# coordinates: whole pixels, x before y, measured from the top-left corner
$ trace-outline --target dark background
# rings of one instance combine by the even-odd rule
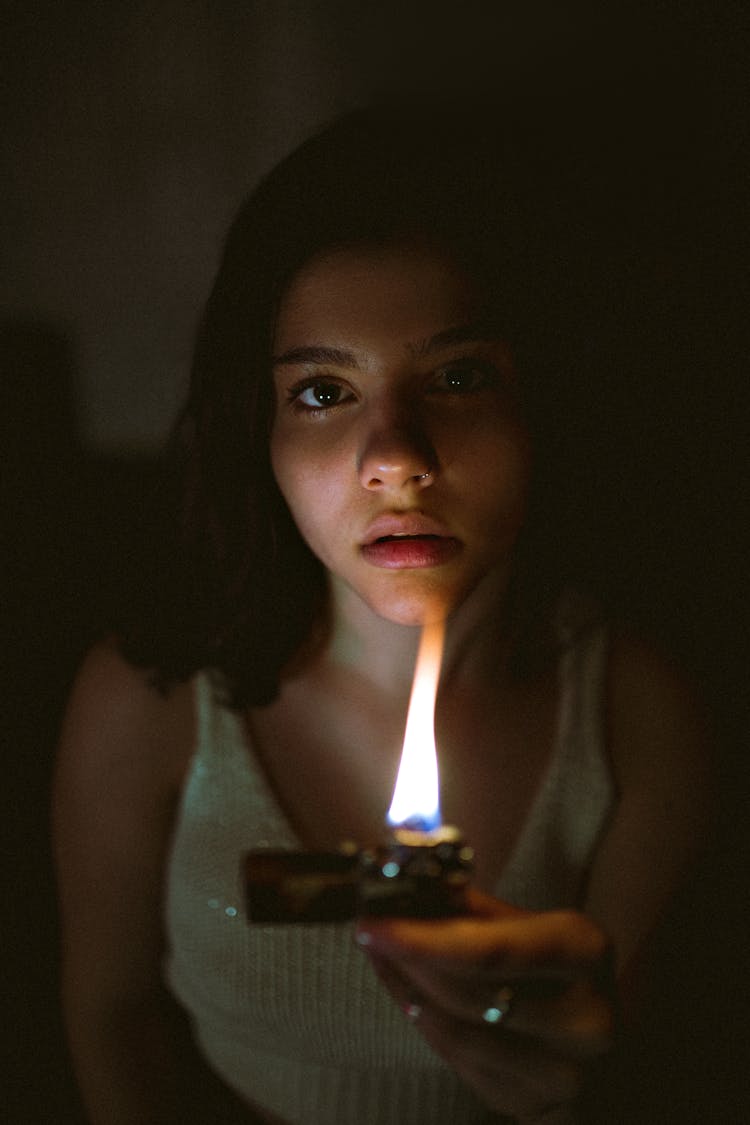
[[[605,398],[593,392],[581,434],[593,451],[576,480],[581,526],[595,523],[589,563],[610,603],[677,655],[704,693],[717,734],[718,829],[695,878],[675,910],[663,959],[663,984],[636,1090],[619,1091],[608,1121],[742,1121],[746,1115],[748,813],[747,603],[742,532],[745,525],[746,361],[739,333],[747,290],[741,284],[747,230],[741,157],[744,149],[743,5],[656,11],[648,22],[582,5],[460,5],[380,5],[353,2],[92,4],[50,1],[0,6],[3,194],[0,210],[0,363],[3,739],[4,922],[2,987],[6,1073],[0,1117],[12,1123],[80,1120],[62,1043],[57,1002],[56,920],[47,823],[54,746],[66,690],[120,572],[135,556],[130,532],[155,481],[156,456],[184,390],[193,329],[230,215],[259,174],[317,125],[382,90],[475,87],[508,113],[531,100],[554,107],[574,88],[571,104],[592,106],[606,90],[637,124],[653,123],[644,150],[664,184],[665,214],[673,220],[651,365],[634,386],[623,355],[621,379]],[[604,99],[594,120],[605,145],[608,118]]]

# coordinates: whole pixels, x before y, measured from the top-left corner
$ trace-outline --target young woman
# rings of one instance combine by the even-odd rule
[[[72,1054],[91,1121],[98,1125],[195,1120],[341,1123],[574,1120],[580,1093],[612,1045],[621,1007],[632,1008],[654,929],[700,837],[705,797],[701,727],[686,688],[646,646],[608,629],[592,602],[567,590],[553,484],[564,400],[576,373],[570,341],[581,333],[580,294],[596,286],[574,284],[571,228],[541,204],[538,180],[511,143],[473,123],[362,112],[337,123],[284,161],[257,189],[233,226],[198,339],[190,396],[173,447],[175,532],[163,525],[157,563],[112,638],[93,649],[80,671],[63,730],[55,798],[55,829],[62,909],[64,1002]],[[461,827],[477,853],[475,888],[465,917],[437,922],[362,919],[357,925],[249,926],[244,917],[238,858],[252,846],[334,848],[344,839],[381,840],[398,762],[421,625],[447,621],[436,721],[444,818]]]

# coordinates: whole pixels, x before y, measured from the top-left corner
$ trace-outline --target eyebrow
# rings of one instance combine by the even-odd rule
[[[498,339],[497,331],[493,331],[489,322],[476,322],[448,328],[420,342],[406,345],[406,350],[415,357],[421,358],[442,350],[456,343],[489,341]],[[359,364],[356,356],[351,350],[312,345],[292,348],[272,360],[274,366],[300,364],[333,365],[357,370]]]
[[[272,361],[274,366],[298,364],[333,365],[351,368],[358,368],[358,362],[353,352],[341,349],[323,346],[303,346],[293,348],[276,357]]]
[[[417,344],[410,344],[406,345],[408,351],[416,357],[423,357],[444,349],[456,343],[473,342],[484,342],[497,339],[497,332],[493,330],[488,321],[478,321],[467,324],[448,328]]]

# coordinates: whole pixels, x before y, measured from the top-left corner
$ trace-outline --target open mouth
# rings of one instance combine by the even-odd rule
[[[417,569],[442,565],[450,560],[460,549],[460,543],[456,538],[431,533],[422,534],[393,534],[381,536],[364,545],[361,550],[365,560],[377,567],[388,569]]]
[[[434,534],[395,534],[378,537],[374,542],[379,543],[394,541],[415,540],[439,540],[445,537]]]

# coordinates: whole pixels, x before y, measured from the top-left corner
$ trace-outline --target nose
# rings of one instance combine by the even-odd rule
[[[433,483],[438,468],[437,455],[427,435],[414,417],[394,419],[381,419],[370,428],[364,439],[360,453],[358,466],[360,481],[363,487],[369,490],[400,491],[404,489],[421,489]]]

